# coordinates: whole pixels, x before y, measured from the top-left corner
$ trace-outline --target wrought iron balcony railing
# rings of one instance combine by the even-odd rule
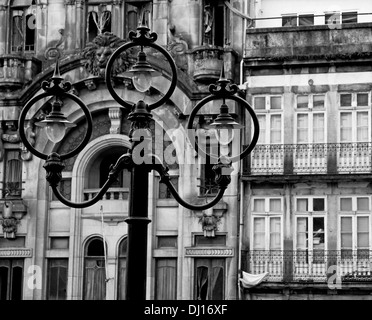
[[[318,144],[300,144],[257,145],[251,155],[250,174],[264,174],[268,175],[283,174],[330,174],[371,173],[372,144],[368,142],[360,143],[340,143]]]
[[[336,273],[342,282],[365,282],[372,283],[372,250],[366,250],[343,250],[339,251],[327,250],[317,250],[312,251],[300,250],[295,251],[289,250],[282,251],[280,250],[264,250],[242,251],[242,270],[246,271],[253,274],[269,273],[266,282],[312,282],[323,283],[327,282],[328,277]]]

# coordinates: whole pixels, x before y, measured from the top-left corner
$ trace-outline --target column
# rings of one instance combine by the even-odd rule
[[[79,50],[83,48],[84,48],[84,35],[86,28],[86,19],[84,14],[85,12],[84,7],[85,1],[83,0],[76,0],[76,14],[75,35],[76,39],[75,44],[75,49]]]
[[[75,31],[76,21],[75,0],[67,0],[65,1],[66,11],[65,34],[65,51],[68,52],[75,50],[74,45],[76,42],[76,33]]]
[[[6,40],[7,36],[6,32],[10,29],[7,23],[9,20],[6,15],[7,15],[7,6],[3,5],[0,5],[0,21],[2,21],[2,23],[0,25],[0,55],[5,54],[6,52],[7,42]]]
[[[123,34],[124,29],[123,8],[123,0],[115,0],[113,1],[112,12],[112,25],[111,29],[112,33],[120,38],[125,38]]]

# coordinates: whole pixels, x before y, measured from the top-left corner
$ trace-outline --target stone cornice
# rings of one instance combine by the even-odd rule
[[[31,258],[33,253],[31,247],[30,249],[24,248],[1,248],[0,251],[0,257],[2,258],[6,257],[7,258]]]
[[[220,248],[199,248],[194,247],[190,248],[185,248],[185,256],[194,257],[230,257],[234,256],[234,252],[233,248],[228,248],[224,247]]]

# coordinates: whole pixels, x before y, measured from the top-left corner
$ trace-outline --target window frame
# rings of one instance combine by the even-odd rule
[[[37,8],[33,0],[31,6],[10,6],[10,13],[9,18],[10,22],[9,27],[10,25],[9,32],[10,36],[9,47],[9,52],[13,54],[16,53],[29,54],[33,54],[36,52],[37,40],[37,34],[36,30],[37,30],[36,24],[37,18]],[[13,36],[15,26],[14,25],[13,18],[16,16],[21,16],[22,20],[21,31],[23,33],[21,47],[20,49],[16,50],[13,42],[14,38],[14,34]],[[27,27],[28,19],[27,19],[30,15],[34,16],[35,22],[35,32],[33,32],[34,35],[33,44],[31,45],[33,48],[29,50],[26,50],[28,45],[26,45],[27,35]],[[15,15],[14,12],[23,13],[20,15]]]
[[[275,251],[279,250],[282,251],[284,247],[284,218],[283,220],[284,212],[284,198],[280,196],[268,197],[253,196],[251,204],[251,220],[250,235],[251,250],[264,251]],[[264,218],[265,228],[265,236],[264,234],[265,240],[264,249],[256,249],[254,246],[255,227],[254,220],[260,218]],[[280,218],[280,225],[281,223],[280,232],[280,249],[270,249],[270,242],[271,230],[270,221],[274,218]],[[280,200],[280,211],[276,212],[270,212],[270,200]],[[255,200],[264,200],[264,212],[256,211],[254,210]]]
[[[337,138],[340,143],[362,143],[371,142],[371,110],[370,112],[371,106],[371,92],[340,92],[338,95],[338,127]],[[367,133],[367,137],[368,137],[366,141],[358,141],[358,126],[352,124],[357,124],[358,114],[367,113],[368,126]],[[341,116],[343,114],[351,114],[351,136],[350,140],[344,141],[340,140],[342,139],[341,129],[342,129],[341,123],[342,125]],[[358,94],[368,94],[368,104],[365,106],[357,106],[357,100]],[[341,95],[347,95],[351,94],[351,106],[341,106]]]
[[[261,116],[264,120],[265,126],[260,125],[260,135],[258,143],[260,145],[279,145],[283,144],[284,138],[284,115],[283,117],[284,106],[283,95],[254,95],[252,98],[253,104],[253,108],[259,120]],[[273,143],[271,137],[272,129],[271,124],[271,120],[273,116],[278,116],[279,114],[281,120],[280,129],[280,142]],[[271,109],[271,98],[276,98],[280,97],[281,101],[280,105],[280,109]],[[256,109],[256,98],[265,98],[265,109]],[[264,135],[261,134],[263,128],[265,128]],[[264,142],[262,142],[261,137],[264,136]],[[252,129],[252,135],[253,133],[253,127]]]
[[[324,218],[324,251],[326,251],[328,247],[327,234],[328,227],[327,224],[328,211],[327,198],[326,196],[319,196],[315,195],[313,196],[296,196],[294,199],[294,211],[293,228],[294,232],[293,237],[293,247],[295,251],[299,250],[304,251],[304,250],[313,251],[320,250],[318,249],[314,249],[314,218]],[[307,248],[298,248],[297,238],[298,230],[298,218],[306,218],[308,221],[308,236],[309,240]],[[299,211],[297,204],[299,199],[308,199],[308,211]],[[324,210],[320,211],[314,211],[314,199],[324,199]]]
[[[295,128],[294,137],[297,144],[320,144],[327,143],[327,118],[326,109],[327,111],[326,104],[326,94],[296,94],[295,117],[295,122],[294,124]],[[321,142],[314,141],[314,115],[323,115],[324,126],[323,137],[323,141]],[[308,115],[307,122],[307,142],[298,142],[299,135],[298,133],[299,127],[298,125],[299,115]],[[314,96],[324,96],[324,107],[318,109],[314,109]],[[308,108],[298,108],[298,100],[299,96],[308,96]]]
[[[347,217],[351,218],[352,224],[352,246],[351,250],[354,252],[359,250],[357,240],[358,233],[357,222],[357,218],[362,217],[368,217],[369,221],[368,228],[369,226],[369,240],[368,238],[369,244],[368,249],[372,248],[371,247],[372,241],[372,226],[371,228],[372,223],[371,208],[372,208],[371,197],[370,195],[343,195],[339,197],[338,206],[338,217],[337,221],[338,227],[337,225],[338,230],[337,237],[337,247],[340,252],[342,251],[341,226],[341,218]],[[369,209],[365,211],[357,210],[357,200],[360,198],[368,198]],[[352,210],[348,211],[341,211],[341,199],[351,198],[352,202]],[[367,248],[359,248],[363,250]],[[348,250],[347,248],[343,250]]]

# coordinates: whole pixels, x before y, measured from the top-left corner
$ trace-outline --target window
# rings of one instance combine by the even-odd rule
[[[50,249],[68,249],[69,247],[69,237],[51,237],[50,240]]]
[[[288,15],[282,16],[282,26],[285,27],[293,27],[297,26],[297,14],[292,14],[294,15]]]
[[[260,132],[258,144],[278,144],[282,143],[283,130],[282,115],[282,96],[258,96],[254,98],[254,108],[256,112],[260,127]]]
[[[22,300],[23,290],[22,291],[23,283],[23,263],[24,265],[23,259],[0,259],[0,300]]]
[[[119,256],[118,265],[118,300],[125,300],[126,294],[126,279],[127,249],[127,245],[128,241],[126,237],[120,242],[118,256]]]
[[[176,297],[177,281],[177,259],[173,258],[160,258],[156,260],[156,264],[155,287],[155,300],[176,300],[177,296]]]
[[[282,204],[282,198],[254,198],[252,204],[252,221],[253,219],[252,228],[252,249],[261,251],[265,250],[282,250],[282,215],[283,211]]]
[[[66,300],[67,296],[67,287],[68,265],[68,259],[48,259],[48,274],[47,297],[48,300]]]
[[[229,32],[228,28],[229,24],[229,18],[227,9],[223,0],[204,0],[203,20],[204,28],[203,41],[203,45],[210,45],[222,47],[229,44]]]
[[[100,5],[88,5],[87,28],[87,42],[91,42],[97,35],[102,34],[106,32],[111,32],[111,5],[100,4]]]
[[[206,237],[203,235],[195,235],[194,239],[195,241],[195,246],[207,247],[216,246],[226,246],[226,236],[224,235],[217,235],[214,237]]]
[[[159,236],[157,237],[158,241],[157,244],[157,248],[161,249],[162,248],[177,248],[177,236]]]
[[[343,12],[342,15],[342,24],[358,23],[358,13],[356,12]]]
[[[344,94],[340,94],[340,142],[369,142],[371,133],[370,132],[370,93],[346,93]]]
[[[225,269],[225,259],[216,258],[211,259],[207,258],[195,259],[195,284],[194,299],[199,300],[223,300],[224,298]]]
[[[11,52],[35,52],[36,34],[36,10],[35,1],[30,1],[27,0],[23,1],[14,1],[11,8]]]
[[[302,15],[299,15],[299,26],[305,26],[314,25],[314,14],[306,14]]]
[[[314,263],[324,263],[324,254],[326,237],[325,236],[325,229],[326,203],[325,198],[311,197],[301,197],[296,199],[296,210],[295,225],[296,229],[295,246],[297,259],[295,260],[298,262],[313,264]]]
[[[170,191],[168,187],[163,183],[159,183],[159,199],[173,199],[173,196]],[[172,183],[176,190],[178,190],[178,176],[174,176],[170,177],[171,184]]]
[[[297,119],[296,121],[297,131],[297,144],[306,143],[324,143],[326,134],[325,115],[324,103],[325,99],[325,95],[297,95],[297,111],[296,115]]]
[[[106,277],[104,245],[102,239],[98,238],[92,238],[86,245],[85,251],[84,280],[84,291],[83,295],[85,300],[106,300]]]
[[[354,196],[350,197],[340,197],[340,234],[339,243],[341,251],[341,259],[347,259],[358,260],[369,259],[369,249],[371,244],[370,219],[370,211],[371,205],[369,196]]]
[[[22,162],[20,156],[20,150],[12,150],[8,149],[5,153],[5,187],[3,191],[3,196],[6,197],[10,196],[13,197],[21,197],[22,183]]]

